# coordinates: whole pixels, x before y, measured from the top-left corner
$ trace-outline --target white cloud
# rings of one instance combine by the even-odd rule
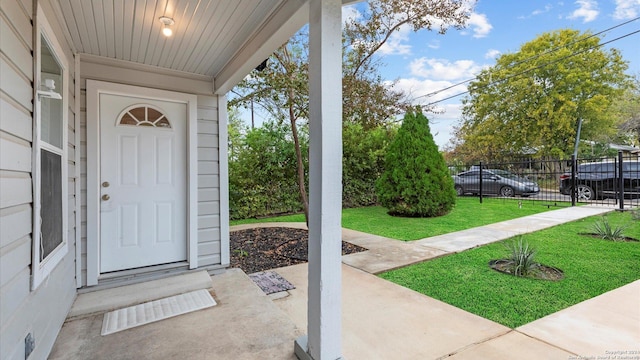
[[[361,18],[363,16],[362,15],[358,10],[355,5],[350,5],[342,7],[342,24],[344,24],[349,21],[353,20],[357,20]]]
[[[415,99],[413,104],[427,104],[441,100],[459,93],[465,92],[466,88],[465,84],[450,88],[455,82],[443,80],[421,79],[413,77],[411,78],[403,78],[398,80],[394,83],[392,88],[396,90],[401,90],[412,99]]]
[[[490,49],[485,53],[484,58],[487,59],[494,59],[498,57],[501,53],[499,50],[494,49]]]
[[[466,91],[466,85],[459,85],[450,89],[439,91],[451,86],[455,83],[448,81],[436,81],[428,79],[406,78],[398,80],[394,85],[392,89],[401,90],[414,99],[413,105],[427,105],[440,100],[462,93]],[[444,102],[433,105],[433,109],[435,113],[430,112],[426,114],[430,121],[431,132],[437,145],[442,149],[449,141],[453,134],[453,127],[458,124],[462,113],[462,105],[458,102],[462,97],[455,97],[448,102]]]
[[[618,20],[622,20],[631,19],[639,16],[640,12],[640,0],[615,0],[616,6],[613,16],[614,19]]]
[[[470,26],[473,31],[473,38],[479,38],[486,37],[489,33],[493,27],[490,23],[485,14],[481,14],[472,12],[468,21],[468,25]]]
[[[553,7],[551,4],[547,4],[543,9],[537,9],[532,12],[531,15],[534,16],[549,12]]]
[[[578,5],[578,9],[574,10],[570,16],[567,17],[570,19],[577,19],[582,18],[583,23],[591,22],[596,19],[599,14],[597,7],[597,1],[593,0],[577,0],[574,4]]]
[[[409,66],[412,75],[424,78],[428,78],[436,80],[449,80],[447,81],[473,78],[483,67],[470,60],[457,60],[452,62],[446,59],[423,58],[414,59]]]
[[[449,143],[454,133],[454,126],[458,125],[462,117],[462,104],[437,104],[437,110],[442,110],[435,114],[429,113],[426,114],[430,121],[431,132],[434,136],[434,140],[441,151],[445,145]]]
[[[411,25],[403,25],[397,30],[393,32],[387,40],[376,52],[380,55],[406,55],[411,53],[410,34],[412,30]],[[363,18],[363,14],[353,5],[343,7],[342,16],[343,27],[347,21],[359,21]],[[373,44],[355,40],[354,46],[363,46],[369,48],[373,46]]]
[[[386,55],[403,55],[410,54],[412,47],[408,44],[409,40],[409,35],[411,31],[411,27],[407,25],[402,25],[397,31],[393,32],[387,41],[382,45],[378,51],[379,54]]]
[[[442,80],[420,79],[414,77],[399,79],[392,83],[386,84],[395,90],[401,90],[411,100],[414,105],[428,105],[442,101],[443,103],[436,106],[440,107],[445,105],[444,101],[451,97],[451,102],[459,102],[461,98],[455,96],[467,92],[467,83],[457,86],[455,82]]]
[[[553,9],[553,5],[549,4],[547,4],[541,9],[536,9],[529,14],[527,15],[521,15],[516,18],[520,19],[528,19],[533,17],[539,15],[546,13]],[[559,3],[559,7],[560,6],[564,5],[561,3]]]
[[[516,18],[520,19],[528,19],[533,17],[539,15],[546,13],[553,9],[553,5],[549,4],[547,4],[541,9],[537,9],[533,10],[530,14],[526,15],[521,15]],[[562,6],[561,2],[559,5]]]
[[[428,47],[432,49],[436,49],[440,48],[440,41],[438,40],[431,40],[427,45]]]

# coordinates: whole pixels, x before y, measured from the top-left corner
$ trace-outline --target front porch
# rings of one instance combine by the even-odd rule
[[[640,293],[640,280],[514,329],[509,328],[382,279],[373,274],[412,263],[511,237],[515,234],[535,231],[597,214],[609,212],[610,208],[584,206],[557,210],[409,243],[399,247],[397,241],[344,229],[341,238],[366,247],[369,251],[342,256],[343,353],[346,359],[512,359],[562,359],[605,356],[607,351],[629,351],[640,342],[640,307],[636,306]],[[266,296],[240,269],[231,269],[221,274],[212,276],[210,285],[206,276],[190,274],[189,284],[181,284],[184,291],[210,287],[218,306],[101,337],[102,314],[66,321],[49,359],[212,359],[296,359],[292,342],[304,333],[307,326],[308,278],[307,263],[274,270],[294,285],[295,289]],[[112,299],[123,294],[116,289],[109,289],[102,293],[83,294],[96,299]],[[148,283],[140,283],[138,291],[130,288],[127,292],[132,295],[150,294]],[[124,302],[119,307],[133,304]]]
[[[348,359],[477,359],[481,358],[560,359],[605,355],[605,351],[630,350],[619,346],[633,344],[640,335],[638,324],[640,313],[636,300],[640,292],[640,280],[516,329],[511,329],[402,287],[350,266],[342,265],[343,297],[344,356]],[[306,330],[307,282],[307,264],[302,264],[275,270],[297,287],[279,298],[266,296],[239,268],[212,277],[212,290],[218,306],[105,336],[100,336],[103,314],[66,321],[49,359],[288,359],[296,359],[292,342]]]
[[[105,336],[101,336],[103,313],[78,318],[66,322],[48,359],[193,359],[295,359],[293,352],[293,341],[305,331],[299,329],[241,270],[233,269],[219,275],[212,276],[212,290],[217,306],[164,320]],[[103,296],[108,297],[114,289],[104,290]],[[134,286],[144,286],[143,283]]]

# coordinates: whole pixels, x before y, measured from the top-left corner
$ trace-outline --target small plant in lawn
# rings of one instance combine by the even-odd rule
[[[239,258],[245,257],[249,255],[247,251],[243,249],[237,249],[233,251],[235,252],[234,253],[238,255]]]
[[[536,269],[539,264],[535,262],[537,250],[531,246],[529,244],[521,235],[520,237],[509,242],[505,242],[505,246],[509,252],[508,263],[512,274],[516,276],[522,277],[526,276]]]
[[[631,216],[633,220],[640,221],[640,208],[634,209],[636,210],[631,211]]]
[[[626,228],[625,226],[612,226],[609,222],[606,216],[603,216],[601,221],[596,221],[593,226],[593,230],[596,235],[605,240],[617,241],[621,241],[625,239],[624,232]]]

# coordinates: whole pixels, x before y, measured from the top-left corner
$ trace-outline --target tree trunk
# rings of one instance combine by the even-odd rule
[[[308,228],[309,222],[309,204],[305,185],[304,166],[298,135],[296,123],[296,118],[294,113],[293,104],[290,100],[289,107],[289,115],[292,133],[293,136],[297,163],[297,178],[300,194],[301,201],[303,205],[305,217],[305,221]],[[289,95],[291,100],[294,98],[293,89],[290,89]]]

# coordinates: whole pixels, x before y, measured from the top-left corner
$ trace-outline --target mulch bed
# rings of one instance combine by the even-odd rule
[[[241,268],[246,274],[307,262],[308,242],[308,230],[280,227],[258,228],[230,232],[230,266],[234,268]],[[342,254],[344,255],[368,250],[364,248],[342,240]]]
[[[532,272],[523,277],[527,278],[543,280],[547,280],[556,281],[561,280],[565,277],[563,271],[557,268],[537,263]],[[509,260],[505,259],[499,259],[497,260],[491,260],[489,263],[490,268],[499,272],[514,276],[513,270]]]
[[[610,241],[615,241],[632,242],[636,242],[640,241],[640,240],[637,239],[632,237],[625,236],[615,240],[607,240]],[[602,236],[598,234],[594,233],[579,233],[579,235],[588,236],[595,238],[599,238],[602,239]]]

